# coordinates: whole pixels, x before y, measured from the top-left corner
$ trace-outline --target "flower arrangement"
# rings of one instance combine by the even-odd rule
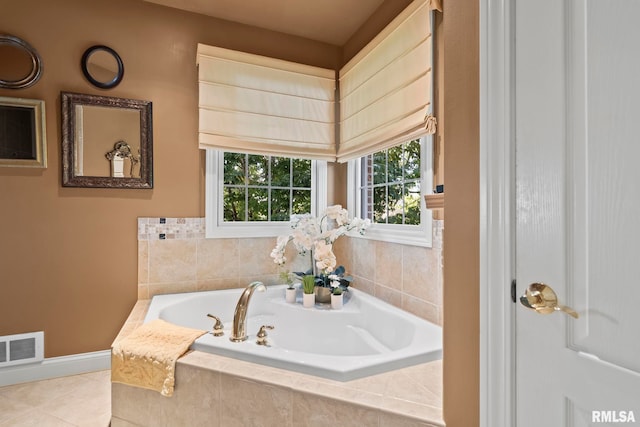
[[[336,268],[337,262],[333,249],[333,244],[339,237],[349,233],[355,233],[364,234],[366,230],[371,224],[370,219],[349,218],[348,211],[340,205],[334,205],[328,207],[320,217],[314,217],[310,215],[293,215],[291,219],[291,233],[278,237],[276,245],[270,255],[279,266],[283,266],[287,262],[284,254],[286,246],[291,240],[300,254],[311,252],[312,267],[309,271],[293,273],[299,276],[311,275],[315,276],[315,286],[331,287],[334,294],[341,294],[349,285],[352,280],[351,276],[345,276],[345,268],[341,266]]]

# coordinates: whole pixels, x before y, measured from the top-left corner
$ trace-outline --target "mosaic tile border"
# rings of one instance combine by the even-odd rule
[[[165,240],[177,240],[200,239],[205,238],[205,222],[204,218],[174,218],[161,217],[157,218],[138,218],[138,241]]]
[[[181,239],[181,240],[205,238],[205,219],[196,217],[192,218],[175,218],[161,217],[157,218],[147,217],[138,217],[138,241],[162,240]],[[444,220],[433,220],[433,234],[432,249],[442,249],[444,224]]]

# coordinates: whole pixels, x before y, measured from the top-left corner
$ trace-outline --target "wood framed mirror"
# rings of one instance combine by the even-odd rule
[[[62,185],[66,187],[87,187],[149,189],[153,187],[152,106],[150,101],[61,92],[62,114]]]

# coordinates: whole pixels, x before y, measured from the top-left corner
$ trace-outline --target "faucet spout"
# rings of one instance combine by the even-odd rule
[[[247,340],[246,329],[246,317],[249,303],[255,290],[263,291],[267,290],[265,286],[262,282],[257,281],[252,283],[246,287],[239,299],[235,310],[231,335],[230,340],[234,342],[241,342]]]

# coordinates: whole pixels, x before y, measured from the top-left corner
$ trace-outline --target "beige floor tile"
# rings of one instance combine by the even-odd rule
[[[100,426],[104,427],[108,426],[110,415],[110,397],[111,387],[108,381],[99,382],[87,379],[87,381],[66,393],[60,398],[54,397],[48,403],[38,406],[42,411],[79,426]]]
[[[14,418],[20,417],[29,412],[32,411],[32,407],[24,403],[9,398],[0,394],[0,426],[4,426],[6,422]]]
[[[101,370],[103,371],[98,371],[85,374],[83,374],[83,377],[90,380],[96,381],[101,383],[105,382],[110,383],[111,374],[111,370]]]
[[[109,426],[111,408],[110,379],[110,370],[90,373],[8,386],[0,387],[0,426],[5,427],[13,426],[26,427],[32,426],[43,427],[105,427]]]
[[[12,399],[29,405],[33,407],[50,402],[53,396],[61,398],[71,391],[77,388],[85,385],[90,381],[81,375],[70,376],[40,381],[18,384],[0,388],[0,394]]]
[[[51,427],[76,427],[78,426],[38,410],[33,410],[27,413],[3,422],[2,427],[44,427],[42,426]]]

